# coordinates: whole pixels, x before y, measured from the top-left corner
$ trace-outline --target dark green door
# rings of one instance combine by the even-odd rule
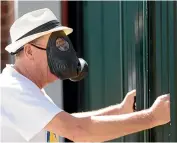
[[[137,88],[137,104],[138,110],[142,110],[151,106],[157,96],[170,92],[172,101],[171,109],[172,126],[169,124],[131,135],[126,136],[118,139],[115,141],[168,141],[172,140],[177,141],[176,131],[177,127],[177,110],[176,106],[177,100],[177,92],[175,87],[177,84],[177,77],[175,73],[177,72],[176,39],[176,10],[176,2],[154,2],[138,1],[134,2],[128,1],[114,1],[110,2],[102,1],[83,1],[84,39],[84,55],[89,64],[89,75],[85,81],[84,106],[85,110],[92,110],[102,108],[114,104],[120,103],[127,92],[133,89]]]

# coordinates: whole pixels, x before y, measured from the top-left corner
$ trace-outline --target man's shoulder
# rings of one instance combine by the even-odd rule
[[[16,93],[21,93],[25,92],[26,93],[30,91],[34,92],[33,93],[41,91],[36,87],[35,88],[35,84],[34,86],[31,82],[21,78],[7,75],[0,74],[0,88],[2,92],[0,93],[5,93],[9,92]]]
[[[1,88],[5,87],[14,88],[12,87],[22,86],[26,84],[25,81],[22,80],[16,77],[11,76],[2,74],[0,74],[0,87],[3,87]]]
[[[0,75],[0,87],[12,88],[17,87],[24,87],[22,88],[33,86],[32,82],[23,76],[21,75],[16,71],[15,70],[11,65],[7,65],[6,68],[3,69],[3,71]]]
[[[1,88],[6,87],[12,87],[16,85],[19,85],[20,83],[18,79],[14,77],[3,74],[0,74],[0,86]]]

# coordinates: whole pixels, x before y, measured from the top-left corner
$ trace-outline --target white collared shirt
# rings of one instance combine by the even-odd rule
[[[48,95],[42,90],[42,91],[31,81],[24,76],[17,72],[13,67],[13,65],[6,65],[6,67],[0,75],[0,97],[1,105],[0,103],[1,115],[1,121],[0,128],[1,134],[0,139],[1,137],[1,142],[47,142],[47,132],[43,129],[52,119],[55,115],[62,111],[61,109],[56,106]]]

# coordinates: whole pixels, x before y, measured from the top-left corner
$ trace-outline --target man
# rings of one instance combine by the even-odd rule
[[[136,91],[134,90],[128,93],[122,103],[95,111],[80,113],[70,114],[58,108],[48,96],[42,88],[58,79],[69,79],[73,81],[78,81],[84,78],[88,69],[88,65],[83,59],[77,58],[71,42],[67,36],[72,32],[72,29],[67,27],[61,26],[53,13],[49,9],[44,8],[26,14],[14,22],[10,30],[10,32],[12,43],[6,47],[7,51],[15,56],[15,65],[7,65],[0,76],[1,98],[2,102],[1,103],[1,130],[2,132],[1,141],[16,142],[45,142],[49,141],[49,134],[53,137],[60,136],[65,137],[73,141],[78,141],[82,142],[86,141],[93,142],[107,141],[113,139],[126,135],[168,123],[170,120],[169,99],[169,95],[163,95],[159,97],[150,108],[142,111],[134,112],[133,111],[134,96],[136,95]]]

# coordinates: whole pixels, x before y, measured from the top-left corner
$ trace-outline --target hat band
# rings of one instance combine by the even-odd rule
[[[50,21],[42,25],[41,25],[30,31],[16,40],[17,41],[28,36],[42,32],[44,32],[52,29],[58,26],[60,26],[60,24],[57,20],[53,20],[51,21]]]
[[[57,20],[54,20],[50,21],[40,26],[39,26],[32,30],[27,33],[16,40],[17,41],[28,36],[42,32],[44,32],[52,29],[56,27],[61,26],[59,22]],[[23,49],[23,46],[21,47],[14,52],[9,53],[12,55],[16,54]]]

